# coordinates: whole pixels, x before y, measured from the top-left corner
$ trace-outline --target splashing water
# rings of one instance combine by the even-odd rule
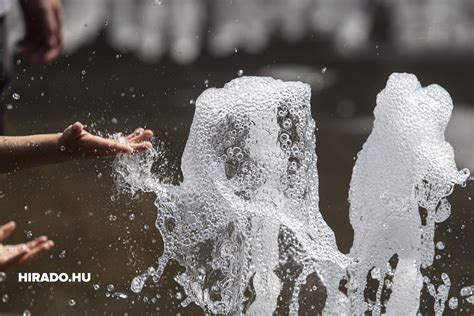
[[[374,127],[355,165],[350,189],[351,221],[356,235],[350,255],[355,261],[338,252],[333,233],[320,215],[314,132],[315,124],[310,113],[310,87],[300,82],[289,82],[259,77],[241,77],[230,82],[221,89],[209,88],[196,100],[196,111],[182,160],[183,182],[178,186],[163,184],[152,171],[153,162],[161,158],[159,152],[149,151],[143,155],[121,156],[115,160],[117,183],[133,192],[140,190],[155,192],[158,211],[156,225],[163,237],[164,250],[155,267],[151,267],[133,280],[131,290],[139,293],[149,277],[158,282],[168,261],[174,258],[186,271],[175,278],[183,287],[187,296],[182,303],[184,307],[192,301],[211,314],[239,314],[266,315],[274,312],[285,288],[291,290],[288,314],[298,314],[302,291],[309,279],[316,276],[323,287],[324,314],[362,314],[369,309],[373,313],[417,314],[421,287],[425,283],[436,300],[435,308],[438,312],[448,298],[450,280],[446,273],[441,276],[444,283],[436,289],[420,272],[420,267],[432,265],[434,250],[434,224],[446,219],[451,211],[445,196],[450,194],[455,184],[462,184],[470,174],[466,169],[460,172],[455,167],[453,149],[444,140],[444,131],[452,109],[452,103],[448,94],[439,86],[421,87],[414,75],[394,74],[390,78],[385,89],[378,95]],[[371,298],[367,298],[368,276],[379,283]],[[348,299],[339,289],[340,280],[349,277]],[[425,210],[425,217],[420,217],[419,207]]]
[[[359,263],[349,267],[350,281],[349,295],[352,309],[358,315],[370,310],[375,314],[385,313],[404,315],[416,315],[419,305],[420,292],[423,286],[423,278],[419,268],[432,265],[434,254],[434,236],[435,224],[445,221],[450,216],[450,205],[446,198],[452,192],[454,184],[464,184],[469,175],[468,169],[457,171],[452,147],[445,140],[444,134],[453,106],[449,95],[441,86],[433,85],[423,88],[413,74],[391,74],[384,90],[378,93],[373,130],[358,156],[353,172],[349,195],[350,205],[350,219],[355,235],[351,255],[359,259]],[[441,313],[448,296],[450,282],[447,273],[441,276],[444,283],[436,290],[427,277],[424,281],[435,300],[435,311]],[[371,271],[369,280],[378,284],[372,294],[367,293],[368,275]]]
[[[334,235],[321,216],[318,206],[318,181],[316,165],[314,122],[310,113],[310,87],[300,82],[284,82],[270,78],[243,77],[233,80],[221,89],[208,89],[197,99],[195,115],[182,160],[183,182],[178,186],[165,186],[157,184],[149,173],[142,171],[132,156],[119,158],[121,178],[134,187],[157,192],[158,215],[156,224],[164,239],[165,248],[156,268],[151,268],[132,282],[132,290],[139,293],[148,275],[158,281],[169,259],[175,259],[187,270],[175,278],[184,288],[188,297],[183,303],[194,302],[209,312],[217,314],[247,312],[251,314],[270,314],[275,310],[283,281],[275,274],[275,270],[290,263],[298,267],[300,272],[294,281],[290,312],[297,312],[300,290],[309,275],[316,274],[324,285],[327,296],[325,310],[336,313],[345,309],[345,296],[338,291],[338,281],[344,274],[349,260],[337,250]],[[245,296],[249,290],[255,291],[253,299]]]

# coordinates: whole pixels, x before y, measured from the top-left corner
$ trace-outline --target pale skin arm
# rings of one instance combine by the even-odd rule
[[[153,135],[152,131],[139,128],[133,133],[127,136],[127,144],[121,144],[112,139],[105,138],[94,135],[86,131],[84,125],[79,122],[76,122],[65,129],[62,133],[21,136],[0,136],[0,173],[12,172],[24,168],[33,167],[48,164],[52,164],[80,158],[95,158],[107,156],[114,156],[120,153],[130,153],[143,151],[153,146],[149,141]]]

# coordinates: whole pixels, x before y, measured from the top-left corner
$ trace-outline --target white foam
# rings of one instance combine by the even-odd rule
[[[290,312],[298,312],[300,289],[310,274],[317,273],[326,288],[327,297],[325,310],[336,312],[344,309],[344,296],[337,289],[339,280],[348,261],[337,249],[333,233],[323,220],[318,207],[318,183],[315,148],[314,123],[310,110],[310,87],[300,82],[287,82],[261,77],[244,77],[233,80],[221,89],[208,89],[198,98],[193,122],[182,160],[183,182],[177,187],[168,187],[165,195],[161,185],[157,191],[158,216],[156,223],[165,241],[165,249],[157,269],[153,269],[133,280],[133,290],[139,291],[147,274],[158,280],[168,259],[175,259],[187,270],[175,279],[184,287],[188,298],[185,303],[193,301],[207,311],[220,314],[246,311],[250,314],[269,314],[275,311],[283,282],[273,271],[291,261],[302,270],[295,282]],[[244,292],[254,288],[254,302],[248,306]],[[284,239],[288,247],[283,252],[278,238]]]
[[[381,308],[384,304],[388,313],[414,315],[418,311],[420,292],[423,284],[419,266],[425,267],[432,264],[434,253],[434,223],[443,221],[450,215],[450,206],[445,197],[451,193],[454,185],[464,183],[469,175],[468,169],[460,171],[456,168],[453,149],[445,140],[444,134],[453,106],[449,95],[441,86],[433,85],[422,88],[415,75],[394,73],[390,77],[385,88],[377,95],[377,105],[374,111],[375,118],[373,130],[358,156],[353,172],[349,196],[350,206],[350,218],[355,234],[351,255],[360,259],[359,264],[351,268],[350,294],[352,307],[355,312],[361,314],[372,305]],[[378,268],[393,281],[390,298],[386,304],[380,300],[384,282],[380,280],[379,287],[375,300],[369,301],[363,296],[367,283],[367,274],[373,267]],[[393,276],[388,275],[392,272],[388,262],[393,257],[392,264],[399,260]],[[424,220],[420,215],[419,208],[425,209]]]
[[[469,170],[457,171],[452,148],[443,137],[452,109],[452,101],[445,90],[435,85],[422,88],[416,77],[408,74],[392,74],[386,87],[378,96],[373,130],[358,157],[353,173],[349,195],[351,221],[355,234],[351,255],[355,262],[338,252],[333,233],[323,219],[319,211],[315,123],[311,116],[310,87],[300,82],[285,82],[265,77],[241,77],[230,82],[221,89],[208,89],[197,100],[195,114],[182,160],[183,181],[178,187],[162,183],[152,171],[152,164],[159,153],[151,151],[143,155],[121,156],[116,160],[117,181],[133,192],[139,190],[156,192],[158,213],[156,225],[164,239],[164,251],[157,264],[132,281],[132,290],[139,293],[149,276],[157,283],[168,261],[174,258],[186,271],[175,278],[183,287],[187,295],[181,305],[193,302],[212,314],[245,313],[255,315],[267,315],[273,313],[285,287],[290,290],[288,314],[298,314],[301,297],[309,276],[316,275],[322,283],[325,314],[362,314],[369,309],[375,316],[385,310],[387,314],[416,315],[423,281],[435,301],[434,311],[441,313],[449,296],[450,280],[446,272],[441,275],[443,283],[436,288],[427,277],[422,276],[419,269],[432,264],[435,246],[433,240],[435,223],[445,221],[450,216],[450,205],[446,199],[455,184],[463,184],[469,176]],[[338,289],[339,281],[349,276],[348,294],[350,301]],[[372,297],[366,293],[368,276],[377,284]]]

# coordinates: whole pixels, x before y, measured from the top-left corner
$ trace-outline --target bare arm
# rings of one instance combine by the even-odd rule
[[[152,146],[149,141],[153,134],[150,130],[138,129],[127,137],[127,144],[121,144],[112,139],[103,138],[89,133],[80,122],[76,122],[65,129],[63,133],[32,135],[26,136],[0,137],[0,173],[5,173],[25,168],[49,164],[57,163],[69,160],[83,158],[94,158],[106,156],[113,156],[119,153],[130,153],[138,151],[142,151]]]
[[[61,134],[44,134],[42,135],[37,135],[13,137],[0,137],[0,172],[3,173],[26,167],[30,167],[43,164],[60,162],[66,160],[66,154],[60,151],[59,139]]]

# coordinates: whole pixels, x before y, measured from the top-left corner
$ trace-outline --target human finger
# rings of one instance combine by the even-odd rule
[[[145,141],[150,140],[153,136],[153,132],[150,130],[143,130],[139,135],[135,135],[135,136],[129,139],[129,142],[136,142],[136,143]]]
[[[16,223],[13,221],[11,221],[1,226],[0,227],[0,241],[2,241],[10,236],[16,228]]]
[[[152,142],[144,141],[146,142],[134,143],[130,143],[130,146],[133,150],[133,152],[139,152],[144,151],[153,147],[151,143]]]
[[[61,137],[64,141],[68,141],[76,139],[79,135],[80,136],[84,129],[84,125],[83,124],[79,122],[75,122],[67,127],[63,132],[62,136]]]
[[[126,138],[127,140],[131,140],[133,138],[138,136],[144,132],[144,129],[140,127],[140,128],[135,129],[135,131],[127,136]]]
[[[54,10],[54,14],[56,21],[56,34],[58,41],[57,41],[60,48],[62,48],[64,44],[64,19],[62,7],[60,3],[59,3],[57,7],[56,6]]]
[[[60,54],[61,52],[61,48],[58,44],[46,50],[41,52],[40,59],[42,63],[49,63],[56,59]]]
[[[23,264],[30,261],[34,260],[45,254],[47,252],[54,246],[54,242],[50,240],[43,242],[31,249],[29,251],[19,258],[17,264]]]
[[[28,50],[26,54],[29,58],[28,61],[33,64],[38,63],[48,63],[52,61],[60,55],[61,49],[57,36],[54,34],[48,34],[46,38],[42,38],[38,42],[32,43],[37,45],[31,45]]]
[[[26,243],[27,247],[30,249],[31,249],[44,242],[48,240],[49,239],[45,236],[41,236],[33,240]]]
[[[112,156],[116,155],[120,153],[129,153],[133,152],[133,148],[128,144],[121,144],[111,139],[106,139],[107,143],[108,143],[107,147],[103,153],[104,155],[108,156]]]

